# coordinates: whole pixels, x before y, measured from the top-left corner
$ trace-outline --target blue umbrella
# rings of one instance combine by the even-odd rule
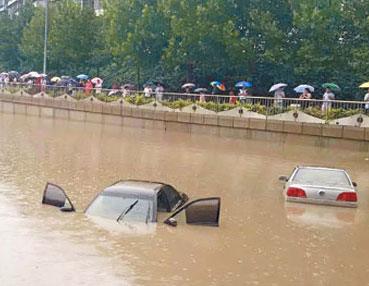
[[[240,81],[242,82],[238,82],[235,86],[237,87],[241,87],[242,89],[242,87],[247,88],[254,86],[253,85],[251,82],[247,81]]]
[[[89,78],[88,75],[82,74],[81,74],[77,76],[77,78],[83,80],[87,80]]]

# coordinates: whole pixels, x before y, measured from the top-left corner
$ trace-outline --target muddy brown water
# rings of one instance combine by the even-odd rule
[[[322,148],[317,146],[256,140],[238,139],[141,129],[5,114],[0,114],[0,285],[144,285],[369,285],[369,152],[342,148]],[[145,225],[122,225],[84,217],[83,210],[99,191],[121,178],[138,178],[168,182],[193,198],[218,196],[222,198],[221,220],[219,228],[180,225],[175,228],[161,223]],[[309,164],[341,167],[348,170],[353,180],[358,183],[360,206],[354,209],[288,204],[284,202],[278,176],[289,173],[296,164]],[[63,213],[55,208],[41,205],[42,192],[46,181],[57,183],[65,189],[77,209],[77,213]]]

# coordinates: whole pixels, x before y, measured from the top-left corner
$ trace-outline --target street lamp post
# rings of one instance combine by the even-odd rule
[[[45,27],[44,44],[44,51],[43,68],[43,73],[46,74],[47,60],[47,50],[48,32],[48,0],[45,0]]]

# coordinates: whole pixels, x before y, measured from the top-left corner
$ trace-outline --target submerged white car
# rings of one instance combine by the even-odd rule
[[[355,188],[357,184],[351,181],[350,177],[345,170],[319,167],[307,167],[299,166],[294,169],[290,178],[282,175],[278,180],[286,182],[283,192],[287,202],[307,203],[336,206],[351,207],[357,207],[357,194]]]

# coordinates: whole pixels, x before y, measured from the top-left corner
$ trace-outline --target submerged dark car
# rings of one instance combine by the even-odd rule
[[[166,212],[172,214],[163,222],[172,225],[176,225],[179,218],[184,216],[185,223],[214,226],[219,226],[220,204],[220,198],[216,197],[212,198],[203,198],[187,203],[188,199],[187,195],[178,191],[170,185],[158,182],[131,180],[121,180],[106,188],[100,192],[85,210],[85,215],[94,216],[120,221],[131,222],[157,222],[157,212]],[[63,189],[55,184],[47,183],[44,192],[42,203],[58,207],[63,211],[75,211],[75,208]]]

